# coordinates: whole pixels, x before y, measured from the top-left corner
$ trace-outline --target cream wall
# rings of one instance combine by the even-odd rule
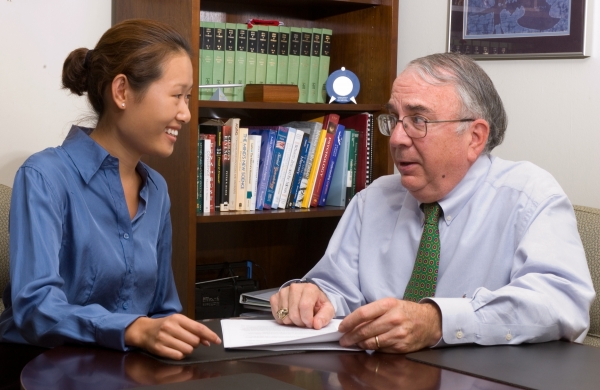
[[[12,186],[16,171],[28,156],[47,147],[60,145],[72,123],[78,123],[84,117],[90,114],[85,97],[72,96],[66,91],[61,89],[61,75],[63,62],[71,51],[79,47],[93,47],[111,23],[111,1],[105,0],[0,0],[0,133],[2,137],[0,144],[0,183]]]
[[[29,155],[46,147],[59,145],[72,123],[79,123],[89,112],[85,98],[70,95],[60,88],[60,76],[63,62],[70,51],[78,47],[93,47],[103,32],[110,27],[111,3],[107,0],[11,0],[0,2],[0,130],[3,140],[0,144],[0,183],[11,185],[17,169]],[[593,39],[591,57],[586,59],[481,61],[481,65],[490,75],[504,100],[510,122],[505,142],[493,152],[500,157],[513,160],[529,160],[551,172],[558,180],[574,203],[600,208],[600,91],[600,39]],[[400,70],[413,58],[445,50],[447,7],[447,0],[400,0],[398,65]],[[600,24],[600,6],[592,11],[592,38],[599,38]]]
[[[478,62],[493,80],[504,102],[509,118],[509,125],[504,143],[494,150],[493,154],[505,159],[531,161],[552,173],[563,187],[573,203],[600,208],[600,5],[592,9],[591,28],[592,48],[590,57],[585,59],[511,60]],[[400,71],[412,59],[432,53],[445,51],[448,0],[400,0],[399,13],[398,66]]]

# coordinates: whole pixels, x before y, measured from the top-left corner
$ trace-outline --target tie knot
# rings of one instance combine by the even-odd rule
[[[433,202],[435,203],[431,203],[425,204],[423,206],[423,210],[425,214],[425,222],[426,224],[430,224],[437,225],[441,214],[441,208],[437,202]]]

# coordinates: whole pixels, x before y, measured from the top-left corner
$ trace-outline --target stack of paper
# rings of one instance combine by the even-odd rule
[[[221,321],[224,348],[234,348],[275,351],[294,350],[338,350],[359,351],[359,348],[349,348],[340,346],[338,341],[344,335],[337,330],[341,319],[332,319],[328,325],[319,330],[282,325],[278,324],[275,320],[253,320],[231,319]]]

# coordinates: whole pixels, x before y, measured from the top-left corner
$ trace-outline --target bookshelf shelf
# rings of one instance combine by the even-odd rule
[[[357,97],[358,104],[317,104],[190,101],[191,121],[181,131],[173,154],[168,158],[148,157],[143,160],[158,171],[167,181],[171,200],[171,215],[173,230],[173,248],[172,265],[179,296],[186,315],[194,317],[196,265],[245,260],[251,260],[259,264],[268,283],[263,288],[278,286],[286,280],[303,275],[320,259],[343,212],[343,208],[330,207],[310,209],[196,214],[196,199],[197,129],[200,117],[240,118],[242,126],[277,124],[319,116],[334,111],[342,118],[362,112],[370,112],[375,116],[382,111],[390,96],[391,88],[397,69],[398,0],[116,0],[112,0],[113,24],[129,18],[144,18],[158,20],[170,24],[189,40],[192,50],[192,63],[194,70],[194,85],[198,86],[199,21],[245,23],[250,18],[279,20],[290,26],[333,29],[330,63],[330,72],[343,67],[354,72],[361,82],[361,90]],[[394,172],[388,149],[388,139],[380,134],[376,128],[372,143],[373,165],[373,178]]]

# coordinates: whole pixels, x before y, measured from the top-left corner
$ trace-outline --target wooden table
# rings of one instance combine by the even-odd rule
[[[502,390],[516,388],[505,385],[408,360],[404,356],[379,353],[369,354],[365,352],[316,352],[238,360],[185,365],[166,364],[140,352],[121,352],[93,347],[62,346],[42,353],[26,364],[21,374],[21,385],[25,390],[54,389],[67,389],[102,390],[132,388],[151,385],[173,383],[243,373],[261,374],[307,389],[453,389],[480,388]]]

